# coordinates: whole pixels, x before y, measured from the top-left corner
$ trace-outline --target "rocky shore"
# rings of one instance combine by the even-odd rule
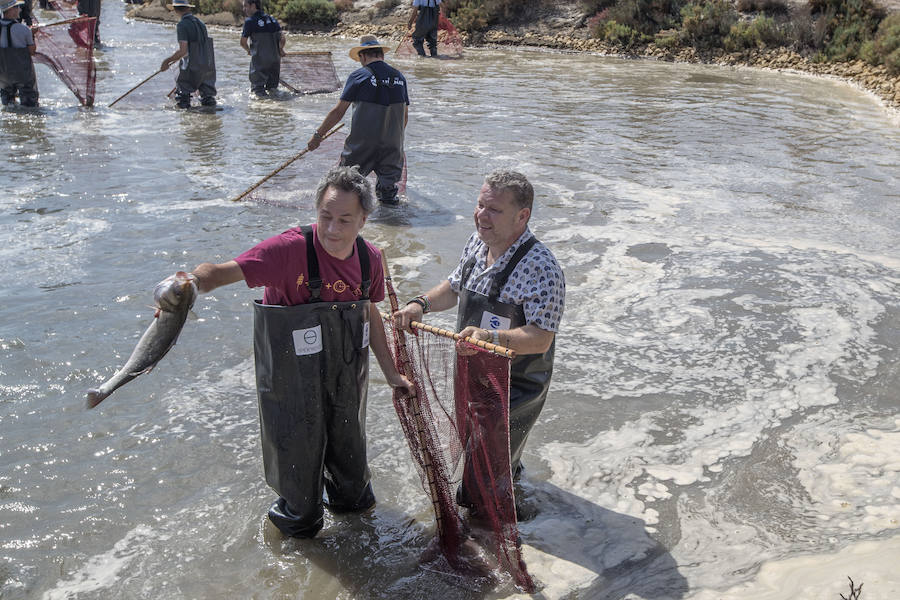
[[[702,54],[691,48],[670,49],[648,44],[631,53],[626,53],[599,40],[587,37],[582,15],[571,11],[548,13],[531,22],[508,27],[494,27],[476,36],[464,36],[464,45],[472,47],[526,46],[569,52],[584,52],[615,56],[679,62],[703,63],[801,72],[817,76],[838,78],[873,94],[893,111],[900,111],[900,76],[890,76],[884,66],[873,66],[862,61],[839,63],[819,63],[788,49],[783,48],[729,53],[721,49]],[[354,40],[365,34],[373,34],[381,39],[399,42],[406,33],[405,21],[408,10],[405,4],[386,14],[379,14],[358,0],[357,9],[344,15],[344,19],[332,29],[325,31],[302,31]],[[133,18],[174,21],[174,16],[158,1],[136,6],[127,14]],[[225,27],[240,27],[241,21],[228,12],[202,16],[209,25]]]

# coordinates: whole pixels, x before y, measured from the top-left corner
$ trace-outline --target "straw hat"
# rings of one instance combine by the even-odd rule
[[[23,0],[2,0],[0,3],[0,12],[4,12],[16,6],[25,4]]]
[[[349,51],[349,55],[353,60],[361,62],[359,58],[359,53],[364,50],[379,48],[386,52],[390,51],[391,47],[380,43],[374,35],[365,35],[360,38],[360,44]]]
[[[187,8],[194,8],[196,5],[191,4],[189,0],[172,0],[172,4],[167,5],[167,9],[171,10],[174,8],[182,7]]]

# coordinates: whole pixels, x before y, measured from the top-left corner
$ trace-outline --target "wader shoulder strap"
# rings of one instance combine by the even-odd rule
[[[310,302],[322,302],[320,297],[321,291],[322,281],[320,276],[318,260],[314,245],[313,232],[311,226],[301,226],[301,231],[306,241],[306,248],[308,276],[308,285],[310,290],[311,296]]]
[[[537,241],[536,237],[533,235],[519,247],[510,259],[506,266],[503,270],[493,281],[489,297],[492,302],[498,298],[500,292],[506,284],[509,277],[523,257],[527,254]]]
[[[361,299],[368,299],[371,282],[371,267],[367,248],[362,236],[357,236],[356,242],[358,258],[359,258],[361,277]]]
[[[11,49],[13,47],[12,44],[11,35],[10,31],[12,23],[1,25],[4,29],[3,35],[6,37],[6,47]]]
[[[314,245],[312,227],[307,225],[301,227],[301,231],[306,241],[306,247],[308,271],[308,283],[311,295],[310,302],[318,302],[322,301],[320,297],[322,282],[317,255]],[[356,243],[356,249],[360,265],[361,279],[361,299],[368,299],[371,285],[371,268],[369,256],[365,242],[361,236],[357,236]]]

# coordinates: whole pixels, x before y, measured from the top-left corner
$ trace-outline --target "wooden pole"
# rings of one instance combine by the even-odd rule
[[[111,107],[138,88],[163,71],[160,69],[155,72],[130,89],[108,105]]]
[[[512,349],[480,340],[467,336],[462,336],[458,333],[419,322],[411,321],[410,326],[433,334],[459,341],[462,340],[486,350],[510,359],[516,357],[516,351]],[[391,316],[382,312],[381,315],[384,320],[392,320]]]
[[[437,534],[439,539],[443,539],[444,527],[442,513],[438,496],[438,489],[433,465],[428,447],[424,417],[422,414],[420,401],[414,388],[409,399],[413,412],[420,447],[423,451],[421,456],[429,488],[429,492],[435,513]],[[416,377],[409,358],[408,350],[403,332],[395,330],[395,339],[397,343],[398,360],[405,376],[413,383]],[[399,310],[397,298],[393,287],[385,254],[382,250],[382,260],[385,283],[388,293],[392,312]]]
[[[261,185],[266,181],[298,159],[308,152],[308,149],[305,149],[286,161],[255,184],[236,197],[232,199],[233,203],[239,201]],[[342,123],[323,136],[322,140],[326,139],[343,127],[343,123]]]

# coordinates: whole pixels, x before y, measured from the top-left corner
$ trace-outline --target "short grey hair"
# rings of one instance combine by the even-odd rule
[[[526,177],[522,174],[513,170],[503,169],[497,169],[485,176],[484,182],[492,191],[500,193],[507,189],[512,193],[513,199],[520,209],[525,208],[532,209],[533,205],[534,192],[533,187]]]
[[[316,193],[316,209],[318,210],[323,200],[324,195],[328,188],[332,186],[343,191],[356,193],[365,216],[371,214],[375,207],[375,201],[371,183],[359,171],[358,166],[336,166],[329,170],[319,182]]]

